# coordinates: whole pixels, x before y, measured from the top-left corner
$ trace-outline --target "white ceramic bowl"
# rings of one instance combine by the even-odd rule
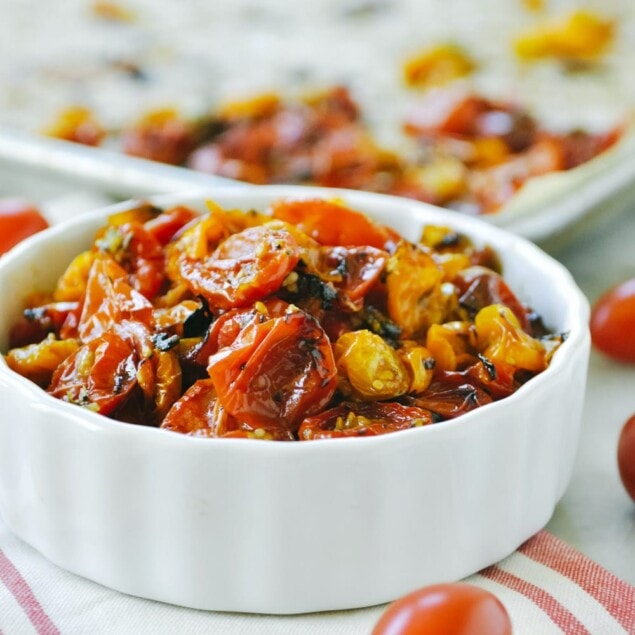
[[[564,268],[528,242],[476,220],[403,199],[340,190],[346,202],[415,239],[423,223],[449,224],[472,237],[477,244],[491,244],[501,255],[506,279],[523,300],[537,310],[551,329],[570,333],[548,369],[509,397],[448,422],[377,437],[291,443],[193,438],[162,430],[116,422],[53,398],[0,363],[0,513],[15,533],[59,566],[118,590],[134,595],[196,608],[248,612],[293,613],[358,607],[386,602],[424,584],[459,579],[501,559],[545,525],[568,484],[577,443],[589,350],[587,303]],[[9,328],[18,318],[24,298],[35,289],[50,288],[73,256],[88,245],[106,216],[129,203],[87,214],[27,240],[0,261],[0,350],[6,352]],[[224,206],[259,208],[279,197],[333,195],[333,191],[292,187],[267,187],[209,191],[206,196],[162,198],[160,206],[181,202],[204,210],[203,200],[210,197]]]

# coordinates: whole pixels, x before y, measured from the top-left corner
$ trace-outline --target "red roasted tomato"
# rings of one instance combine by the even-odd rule
[[[225,347],[209,359],[208,370],[221,403],[230,414],[254,427],[273,426],[296,430],[304,416],[317,412],[327,405],[335,391],[337,372],[330,342],[317,321],[305,312],[296,309],[287,311],[284,315],[252,323],[242,329],[231,346]]]
[[[246,229],[227,238],[208,259],[200,260],[184,257],[181,267],[181,273],[194,293],[202,295],[213,305],[225,309],[246,306],[269,295],[277,290],[300,259],[300,248],[295,239],[288,230],[262,225]]]
[[[130,392],[137,382],[137,366],[136,357],[132,346],[116,333],[105,333],[79,349],[76,353],[64,360],[54,373],[48,392],[57,398],[93,409],[101,414],[108,415],[125,402]]]

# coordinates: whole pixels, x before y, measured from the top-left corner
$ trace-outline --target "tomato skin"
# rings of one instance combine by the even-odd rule
[[[635,278],[631,278],[607,291],[595,302],[591,315],[590,325],[592,341],[595,347],[604,354],[618,361],[635,363]]]
[[[377,283],[388,262],[389,256],[387,252],[370,247],[325,247],[322,253],[323,266],[326,271],[343,271],[340,281],[332,280],[337,292],[342,306],[350,306],[353,311],[362,307],[364,297]]]
[[[300,248],[295,239],[287,230],[264,225],[249,228],[232,235],[223,242],[219,246],[211,256],[203,260],[184,257],[180,265],[180,273],[194,293],[205,297],[213,308],[228,309],[247,306],[266,297],[279,289],[287,275],[291,272],[300,259]]]
[[[228,413],[253,427],[284,427],[295,432],[304,416],[318,412],[328,404],[336,389],[337,373],[331,345],[325,333],[313,317],[299,310],[287,312],[284,316],[251,323],[243,329],[233,343],[209,358],[208,370],[221,403]]]
[[[632,415],[626,422],[620,434],[617,453],[617,459],[620,477],[625,488],[630,497],[635,501],[635,415]]]
[[[233,418],[226,415],[218,401],[213,382],[207,378],[196,382],[173,404],[161,424],[161,428],[195,436],[218,436],[228,430],[236,429]]]
[[[0,255],[5,253],[14,246],[26,238],[49,227],[48,223],[35,206],[27,201],[16,198],[7,198],[5,199],[0,199]]]
[[[453,282],[460,291],[459,303],[473,315],[486,306],[493,304],[502,304],[511,309],[525,331],[530,333],[531,329],[526,309],[507,284],[501,275],[485,267],[479,266],[472,266],[460,272]]]
[[[298,439],[303,440],[349,437],[375,436],[429,424],[433,422],[433,414],[415,406],[405,406],[395,402],[344,402],[335,407],[303,420],[298,432]]]
[[[54,372],[51,383],[47,390],[54,397],[84,406],[92,406],[101,414],[108,415],[124,403],[137,383],[136,377],[138,365],[133,348],[119,335],[112,333],[106,333],[93,340],[65,359]]]
[[[96,241],[96,248],[101,252],[106,252],[127,272],[129,284],[146,297],[150,299],[158,294],[164,281],[165,275],[165,267],[162,246],[155,236],[148,231],[145,225],[137,222],[129,222],[115,226],[109,226]]]
[[[480,384],[479,380],[467,371],[442,371],[436,374],[430,386],[422,393],[412,398],[408,398],[406,402],[433,412],[442,419],[450,419],[492,402],[493,398]]]
[[[505,608],[495,595],[481,588],[464,583],[443,583],[425,587],[406,595],[389,606],[373,629],[372,635],[420,635],[424,634],[463,635],[512,635],[512,627],[510,618]]]
[[[291,200],[281,201],[273,205],[273,217],[296,226],[301,231],[305,233],[322,245],[331,246],[370,246],[380,249],[385,249],[394,237],[387,229],[371,220],[361,213],[333,202],[319,199]]]
[[[177,232],[198,216],[196,212],[184,206],[176,206],[163,212],[154,218],[149,220],[144,223],[145,228],[161,245],[165,246]]]
[[[110,257],[103,256],[95,260],[91,269],[87,285],[87,289],[77,329],[80,338],[85,342],[100,336],[111,328],[118,329],[125,320],[148,328],[152,325],[153,311],[151,303],[140,293],[127,284],[125,272]]]

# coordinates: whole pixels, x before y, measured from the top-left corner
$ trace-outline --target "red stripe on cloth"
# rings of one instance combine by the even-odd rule
[[[524,543],[518,550],[526,556],[550,568],[568,578],[597,600],[629,633],[635,633],[635,587],[621,580],[595,562],[555,536],[543,530]]]
[[[483,576],[520,593],[533,602],[567,635],[591,635],[584,625],[565,607],[547,592],[539,587],[494,565],[478,572]]]
[[[25,612],[31,622],[39,635],[59,635],[59,631],[53,623],[40,604],[26,581],[17,569],[0,548],[0,580],[8,589]]]

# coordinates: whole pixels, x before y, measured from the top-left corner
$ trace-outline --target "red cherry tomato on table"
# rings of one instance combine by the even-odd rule
[[[605,354],[617,360],[625,362],[635,362],[635,278],[631,278],[609,290],[598,299],[592,310],[590,325],[592,340],[596,348]]]
[[[632,415],[626,422],[621,432],[618,443],[618,450],[617,455],[619,472],[623,484],[630,497],[635,501],[635,415]]]
[[[503,604],[491,593],[481,588],[464,583],[448,583],[428,586],[406,595],[389,606],[375,626],[371,635],[511,635],[512,631],[511,621]]]
[[[48,223],[35,206],[24,200],[16,198],[8,198],[6,199],[0,199],[0,255],[6,252],[15,245],[26,238],[48,227]]]

